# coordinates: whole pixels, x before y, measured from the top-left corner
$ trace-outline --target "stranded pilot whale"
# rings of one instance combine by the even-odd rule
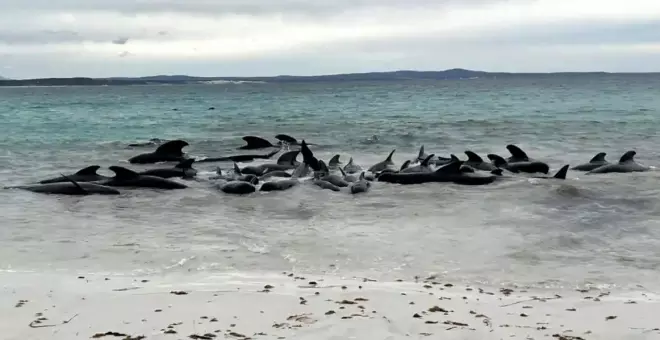
[[[488,154],[487,156],[496,167],[505,169],[515,173],[523,172],[528,173],[540,173],[547,174],[549,171],[549,165],[543,162],[530,159],[525,152],[515,145],[510,144],[506,146],[507,149],[512,155],[507,159],[495,154]]]
[[[115,176],[99,184],[116,187],[140,187],[164,189],[180,189],[187,188],[187,186],[183,184],[167,179],[159,177],[146,175],[141,175],[136,172],[126,168],[118,166],[110,166],[109,169],[115,173]]]
[[[193,159],[188,159],[183,161],[171,168],[163,168],[151,169],[144,171],[140,172],[139,175],[143,175],[154,176],[164,178],[174,178],[172,177],[189,178],[194,177],[197,173],[196,169],[192,168],[192,164],[196,161]]]
[[[493,183],[496,179],[496,175],[482,175],[472,172],[462,170],[463,165],[463,161],[458,160],[456,156],[452,155],[452,162],[444,166],[433,172],[423,173],[395,173],[391,172],[383,173],[378,177],[378,181],[401,184],[418,184],[434,182],[451,182],[456,184],[469,185],[483,185]]]
[[[258,154],[235,155],[231,156],[224,156],[211,158],[207,158],[197,161],[198,163],[221,162],[229,161],[236,162],[250,162],[256,159],[269,159],[279,152],[280,152],[280,149],[277,149],[269,153],[260,155]]]
[[[388,157],[384,160],[375,164],[368,169],[368,171],[372,173],[376,173],[381,172],[387,169],[391,169],[394,165],[393,160],[392,162],[392,157],[396,150],[394,149],[389,153]]]
[[[93,182],[108,179],[109,177],[97,174],[97,172],[101,167],[97,165],[93,165],[82,169],[77,172],[73,174],[67,175],[63,175],[59,177],[43,180],[38,183],[42,184],[68,182],[74,181],[77,182]]]
[[[580,171],[590,171],[595,169],[604,165],[610,164],[605,158],[606,154],[605,152],[601,152],[597,154],[587,163],[582,164],[572,167],[571,170]]]
[[[358,181],[352,184],[351,183],[350,190],[351,194],[355,194],[368,192],[371,186],[371,183],[365,179],[365,174],[363,171],[360,176]]]
[[[468,159],[465,163],[465,165],[469,166],[475,169],[485,171],[492,171],[498,168],[494,164],[486,162],[478,155],[472,151],[468,150],[464,152],[467,155]]]
[[[4,189],[21,189],[37,193],[52,194],[69,195],[80,196],[96,194],[107,195],[120,195],[119,191],[113,188],[90,182],[78,182],[62,174],[62,178],[68,179],[68,182],[55,182],[40,184],[11,187],[7,187]]]
[[[184,160],[184,154],[182,149],[190,144],[188,142],[181,140],[172,140],[160,145],[154,152],[140,154],[129,159],[130,164],[146,164],[162,162],[179,162]]]
[[[620,173],[641,172],[648,171],[650,168],[639,164],[635,162],[634,157],[637,152],[632,150],[627,152],[622,156],[617,164],[607,164],[592,170],[587,173],[588,174],[613,173]]]

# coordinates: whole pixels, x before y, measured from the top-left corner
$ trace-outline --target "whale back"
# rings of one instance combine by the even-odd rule
[[[175,168],[182,169],[192,169],[192,166],[195,161],[195,159],[190,158],[192,159],[187,159],[180,162],[175,166]]]
[[[190,144],[186,141],[180,140],[173,140],[165,143],[159,146],[153,153],[160,154],[164,154],[181,156],[183,153],[182,149]]]
[[[482,163],[483,163],[483,159],[478,155],[472,151],[468,150],[464,152],[467,155],[468,159],[469,162]]]
[[[138,173],[132,170],[119,166],[110,166],[109,169],[113,172],[115,173],[115,178],[120,179],[133,179],[141,177]]]
[[[97,165],[93,165],[82,169],[75,173],[77,175],[85,175],[83,176],[97,175],[97,172],[100,168],[101,167]],[[66,179],[70,181],[72,180],[66,176],[62,176]]]
[[[631,150],[629,151],[628,151],[620,158],[619,163],[634,162],[634,158],[636,154],[636,151]]]
[[[512,144],[510,144],[506,146],[507,150],[511,153],[512,157],[519,161],[528,161],[529,159],[528,155],[521,149],[517,146]]]
[[[455,161],[457,162],[452,162],[442,167],[435,171],[436,174],[440,174],[444,175],[453,174],[459,173],[462,165],[463,165],[463,161]]]
[[[459,172],[464,173],[474,173],[475,171],[476,170],[472,167],[468,165],[463,165],[459,168]]]
[[[606,162],[605,158],[606,154],[605,152],[601,152],[597,154],[588,162],[591,163],[597,163]]]

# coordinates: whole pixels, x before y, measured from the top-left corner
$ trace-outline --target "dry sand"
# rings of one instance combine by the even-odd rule
[[[431,278],[414,282],[375,282],[367,280],[314,277],[301,278],[289,273],[274,275],[229,275],[190,279],[190,283],[181,283],[180,279],[155,278],[139,279],[109,276],[57,277],[20,273],[0,273],[3,284],[1,294],[0,339],[85,339],[96,338],[105,340],[138,339],[447,339],[660,339],[660,305],[658,296],[650,292],[616,293],[594,290],[554,292],[550,291],[500,290],[494,288],[453,285],[449,281]]]

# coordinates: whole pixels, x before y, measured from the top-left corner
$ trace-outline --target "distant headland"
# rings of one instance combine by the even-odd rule
[[[0,86],[100,86],[182,84],[208,84],[228,82],[295,83],[328,82],[367,81],[398,81],[421,80],[450,80],[473,79],[492,79],[506,77],[552,76],[585,75],[604,75],[613,73],[601,72],[569,72],[547,73],[513,73],[477,71],[457,68],[440,71],[413,71],[405,70],[385,72],[352,73],[342,74],[304,76],[293,76],[285,75],[265,77],[201,77],[181,75],[163,75],[138,77],[87,78],[83,77],[63,78],[13,79],[0,78]]]

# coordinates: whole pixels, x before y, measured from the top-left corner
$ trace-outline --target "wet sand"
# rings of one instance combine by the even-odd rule
[[[0,320],[1,338],[6,339],[314,339],[563,339],[660,339],[660,298],[654,293],[642,291],[617,293],[593,289],[557,291],[494,288],[453,284],[446,279],[432,278],[390,282],[377,282],[366,279],[343,279],[328,277],[301,277],[291,273],[272,275],[229,275],[198,278],[182,283],[180,278],[136,278],[108,276],[54,277],[25,273],[1,273],[0,309],[3,316]]]

